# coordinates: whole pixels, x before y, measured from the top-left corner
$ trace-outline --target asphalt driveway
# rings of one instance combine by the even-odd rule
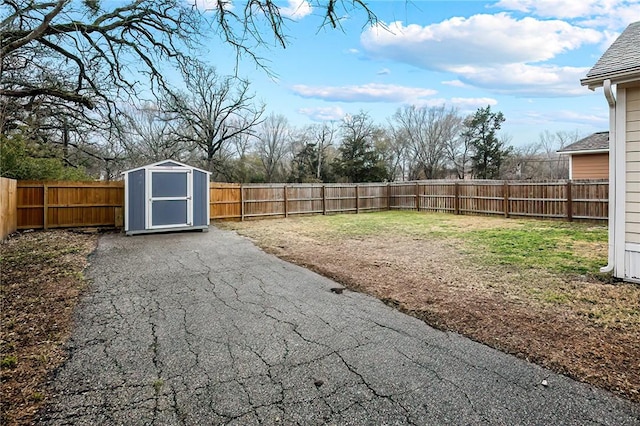
[[[152,424],[156,425],[265,424],[373,424],[399,424],[640,425],[640,406],[451,333],[434,330],[418,320],[398,312],[371,297],[346,290],[340,294],[330,290],[338,284],[265,253],[237,234],[212,227],[209,233],[156,234],[131,237],[103,235],[87,273],[93,281],[77,311],[75,330],[69,345],[70,357],[54,378],[52,399],[38,421],[42,424]]]

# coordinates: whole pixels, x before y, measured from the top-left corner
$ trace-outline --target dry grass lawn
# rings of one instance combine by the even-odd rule
[[[597,273],[598,267],[606,264],[607,248],[606,227],[583,224],[408,212],[382,212],[371,214],[323,216],[217,224],[249,237],[265,250],[289,261],[302,265],[342,283],[353,290],[368,293],[438,328],[458,332],[476,340],[613,392],[640,403],[640,286],[612,281],[609,277]]]
[[[33,416],[48,397],[46,386],[47,376],[65,360],[63,345],[71,333],[73,311],[85,283],[82,273],[87,264],[87,257],[95,248],[98,235],[87,235],[64,231],[30,232],[16,235],[0,246],[0,284],[0,425],[23,425],[32,424]]]

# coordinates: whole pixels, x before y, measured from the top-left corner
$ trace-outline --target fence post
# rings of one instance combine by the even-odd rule
[[[286,184],[284,185],[283,186],[284,204],[284,213],[286,219],[288,216],[288,205],[287,188]]]
[[[241,183],[240,186],[240,195],[241,213],[241,221],[244,221],[245,210],[244,201],[244,187]]]
[[[45,182],[43,185],[43,226],[44,230],[48,230],[48,186]]]
[[[567,221],[571,222],[573,221],[573,217],[572,196],[572,184],[570,180],[566,182],[567,203],[566,207],[567,211]]]
[[[323,215],[326,215],[327,210],[326,207],[326,185],[323,184],[322,187],[322,201]]]
[[[356,214],[360,213],[359,212],[359,186],[357,183],[355,186],[355,192],[356,210]]]
[[[415,191],[416,205],[416,209],[419,213],[420,209],[420,205],[419,188],[419,182],[416,181],[415,186]]]
[[[387,190],[386,194],[387,202],[387,210],[391,210],[391,201],[390,190],[391,186],[389,182],[387,182]]]
[[[459,187],[459,183],[455,181],[454,186],[454,214],[459,216],[460,212]]]
[[[509,217],[509,185],[507,181],[505,181],[503,185],[503,193],[504,201],[503,203],[504,217],[507,218]]]

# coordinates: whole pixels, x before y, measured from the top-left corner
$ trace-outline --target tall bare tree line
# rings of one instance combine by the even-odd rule
[[[508,152],[508,141],[489,133],[475,132],[484,119],[473,114],[465,118],[455,108],[404,106],[391,115],[385,124],[376,123],[363,111],[336,122],[321,123],[295,128],[283,115],[265,113],[267,106],[259,102],[248,81],[236,75],[220,75],[213,66],[194,59],[198,51],[211,37],[219,37],[239,57],[248,56],[259,66],[265,66],[259,54],[263,46],[287,46],[284,19],[275,0],[249,1],[245,7],[228,8],[222,3],[207,12],[183,0],[127,0],[120,2],[93,0],[6,0],[0,14],[0,137],[2,141],[3,175],[11,165],[14,175],[48,172],[37,167],[23,168],[19,158],[59,160],[60,167],[86,171],[87,176],[113,179],[124,169],[168,157],[211,170],[218,181],[317,181],[385,179],[391,180],[478,176],[478,157],[481,153],[492,177],[511,175],[524,178],[537,173],[530,165],[544,156],[550,176],[560,176],[565,168],[553,150],[573,138],[568,134],[542,134],[539,142],[523,150]],[[324,25],[339,27],[339,17],[345,12],[363,10],[366,22],[376,21],[364,1],[313,1],[313,6],[325,16]],[[181,76],[180,81],[168,81],[169,69]],[[493,114],[487,106],[486,116]]]

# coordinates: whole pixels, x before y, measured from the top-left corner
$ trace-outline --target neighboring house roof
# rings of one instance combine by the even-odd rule
[[[640,21],[629,25],[607,50],[593,67],[587,74],[586,78],[581,80],[581,85],[587,85],[591,90],[602,85],[604,80],[610,79],[613,84],[622,83],[635,80],[640,80],[640,44]]]
[[[568,154],[606,152],[609,150],[609,131],[598,132],[591,135],[565,147],[563,149],[556,151],[559,153]]]

